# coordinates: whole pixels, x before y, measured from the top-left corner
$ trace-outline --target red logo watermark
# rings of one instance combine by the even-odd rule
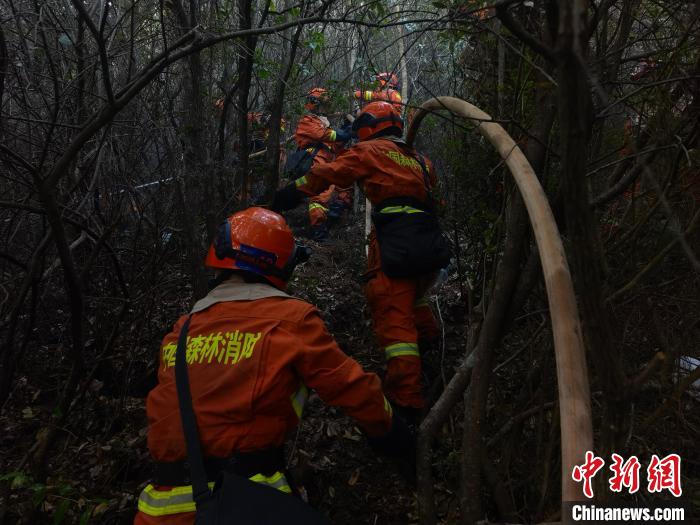
[[[654,453],[646,470],[647,474],[647,489],[650,493],[668,490],[674,497],[680,497],[682,493],[681,482],[681,457],[677,454],[670,454],[661,459]],[[608,469],[613,472],[608,481],[610,490],[614,492],[621,492],[624,488],[632,495],[640,489],[640,476],[641,464],[636,456],[632,456],[626,460],[620,455],[612,453],[612,463]],[[592,480],[605,464],[605,459],[596,456],[592,451],[586,451],[584,463],[573,468],[572,479],[577,482],[583,482],[582,492],[588,498],[593,498]]]

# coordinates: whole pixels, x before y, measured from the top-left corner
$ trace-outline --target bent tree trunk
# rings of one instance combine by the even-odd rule
[[[558,229],[546,196],[531,166],[518,146],[500,125],[493,122],[490,116],[478,108],[462,100],[452,97],[437,97],[422,104],[410,125],[407,135],[408,145],[412,144],[423,119],[429,112],[443,110],[477,123],[477,128],[494,146],[512,174],[526,207],[539,252],[547,291],[556,358],[561,427],[562,482],[562,501],[576,501],[582,499],[582,492],[571,476],[573,467],[583,462],[585,452],[592,449],[592,431],[589,384],[581,330],[571,277]],[[419,435],[418,470],[420,475],[422,464],[430,461],[426,450],[422,450],[431,440]],[[422,425],[421,434],[426,430]]]

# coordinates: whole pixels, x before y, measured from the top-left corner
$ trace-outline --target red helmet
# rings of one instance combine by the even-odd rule
[[[272,211],[257,207],[252,207],[231,215],[220,225],[213,243],[210,247],[205,262],[205,267],[248,271],[262,276],[277,288],[284,289],[297,263],[308,259],[307,249],[296,244],[291,230],[282,216]]]
[[[399,83],[397,75],[393,73],[389,72],[380,72],[375,77],[379,84],[381,88],[388,86],[392,88],[397,89]]]
[[[366,140],[374,137],[379,133],[384,131],[383,135],[392,135],[401,136],[403,132],[403,122],[400,116],[394,107],[390,103],[383,101],[370,102],[365,106],[354,121],[352,127],[354,134],[361,140]]]
[[[330,98],[327,90],[323,88],[315,87],[310,90],[307,95],[307,102],[304,107],[308,110],[312,110],[318,107],[322,103],[329,102]]]

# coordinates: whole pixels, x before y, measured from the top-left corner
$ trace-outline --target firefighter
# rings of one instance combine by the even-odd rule
[[[429,225],[435,223],[432,193],[436,178],[430,161],[405,144],[402,139],[403,123],[395,109],[388,102],[372,102],[363,109],[352,125],[360,141],[338,157],[335,161],[313,167],[306,176],[276,193],[272,208],[278,210],[291,209],[299,203],[305,194],[315,194],[331,184],[348,186],[356,181],[374,207],[373,222],[384,224],[388,218],[402,221],[423,220]],[[403,243],[396,252],[416,253],[414,259],[401,262],[392,271],[392,275],[407,275],[404,279],[387,275],[385,269],[390,261],[385,252],[380,256],[380,244],[377,235],[388,230],[373,228],[369,241],[367,281],[365,292],[372,313],[375,331],[388,363],[383,387],[390,400],[408,417],[415,419],[424,404],[421,388],[421,362],[418,338],[433,339],[437,336],[437,323],[423,297],[434,281],[436,270],[449,264],[449,248],[429,240],[429,245],[421,246],[421,233],[410,226],[403,231],[384,237],[384,248],[390,248],[394,240]],[[429,271],[421,268],[435,268]]]
[[[402,98],[398,90],[398,78],[396,74],[389,72],[380,72],[373,78],[377,83],[377,87],[374,91],[366,90],[365,91],[357,90],[353,93],[354,98],[362,100],[366,102],[379,101],[385,101],[391,103],[400,116],[403,110]]]
[[[364,372],[358,363],[343,353],[327,330],[316,309],[304,301],[288,295],[284,290],[297,262],[304,260],[305,249],[296,244],[291,231],[283,218],[270,210],[253,207],[232,215],[222,224],[205,260],[205,265],[218,271],[212,291],[193,306],[186,351],[190,386],[208,477],[213,482],[224,469],[287,493],[294,491],[286,472],[282,446],[287,436],[297,426],[309,389],[314,389],[325,402],[341,408],[359,424],[376,450],[388,454],[410,454],[413,449],[412,437],[405,424],[392,413],[392,407],[382,393],[380,381],[376,375]],[[157,386],[149,393],[147,401],[148,429],[148,447],[156,465],[154,479],[140,494],[135,525],[159,524],[192,525],[195,517],[175,380],[175,353],[180,330],[188,316],[180,317],[161,344]]]
[[[332,128],[326,115],[329,110],[330,99],[326,89],[315,87],[308,93],[305,107],[307,114],[299,121],[295,133],[295,139],[299,153],[305,151],[312,157],[311,162],[312,166],[332,161],[338,153],[351,138],[351,133],[348,125],[339,129]],[[308,212],[313,238],[318,241],[324,240],[328,234],[327,220],[330,213],[337,214],[339,210],[347,208],[352,201],[352,187],[346,188],[340,188],[332,185],[324,191],[311,197],[308,204]],[[295,177],[301,176],[305,174],[300,172]]]

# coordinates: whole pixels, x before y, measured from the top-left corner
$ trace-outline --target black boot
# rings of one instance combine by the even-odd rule
[[[326,223],[324,223],[312,226],[312,239],[318,242],[322,242],[327,239],[328,235],[328,229]]]

